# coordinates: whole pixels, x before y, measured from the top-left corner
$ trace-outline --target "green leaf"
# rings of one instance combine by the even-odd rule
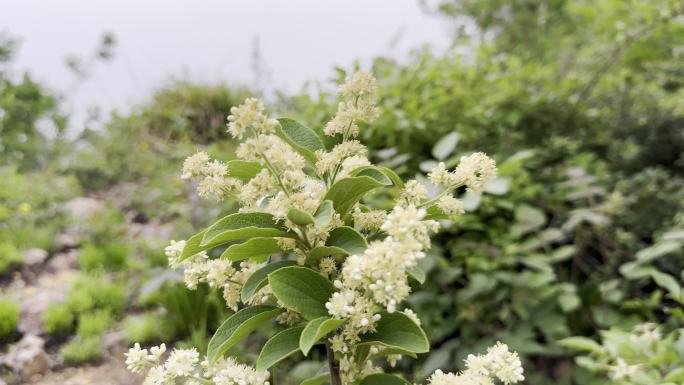
[[[226,163],[228,170],[227,174],[228,176],[247,181],[255,177],[264,167],[258,162],[239,160],[231,160]]]
[[[267,341],[263,347],[257,359],[256,368],[259,372],[267,369],[298,351],[299,351],[299,342],[300,336],[304,327],[293,327],[280,332],[276,334]]]
[[[425,271],[418,266],[414,266],[406,269],[407,274],[418,282],[418,283],[422,284],[424,283],[426,279],[426,275]]]
[[[401,178],[396,172],[391,169],[387,167],[378,167],[386,176],[391,179],[393,183],[397,188],[402,189],[404,188],[404,184]]]
[[[207,229],[200,245],[204,246],[212,242],[225,242],[238,239],[258,237],[295,237],[291,232],[290,234],[285,226],[276,222],[275,218],[271,214],[265,213],[235,213],[222,218]]]
[[[343,226],[332,230],[326,242],[325,246],[320,246],[313,249],[309,252],[309,257],[314,259],[329,255],[337,254],[350,255],[357,254],[362,254],[368,246],[366,239],[357,231],[351,227]]]
[[[429,351],[429,343],[424,332],[413,320],[403,313],[397,312],[391,313],[383,312],[376,326],[376,332],[361,336],[361,343],[372,345],[378,344],[387,347],[400,349],[416,353],[424,353]]]
[[[558,343],[562,346],[573,349],[599,353],[603,351],[603,347],[593,340],[589,338],[578,336],[561,339]]]
[[[287,216],[290,221],[297,225],[301,226],[305,226],[314,223],[314,217],[310,214],[302,210],[295,208],[291,208],[288,212]]]
[[[515,208],[515,215],[516,223],[511,228],[511,234],[515,236],[520,236],[537,229],[544,225],[546,222],[546,214],[541,210],[528,205],[523,204]]]
[[[378,358],[385,357],[391,355],[398,355],[409,356],[414,358],[418,358],[417,357],[416,353],[397,348],[384,348],[377,352],[369,355],[366,359],[373,360]]]
[[[440,139],[434,146],[432,150],[432,154],[435,158],[439,160],[443,160],[447,158],[455,149],[459,139],[459,134],[456,132],[451,132],[445,136]]]
[[[386,186],[389,186],[393,184],[392,180],[381,170],[377,167],[368,165],[369,166],[362,166],[351,171],[349,175],[354,176],[366,176],[370,177],[374,179],[378,182]]]
[[[329,382],[330,374],[328,365],[324,365],[319,369],[315,375],[301,382],[300,385],[321,385]]]
[[[229,242],[227,241],[219,240],[203,245],[201,244],[205,234],[206,230],[194,235],[187,240],[184,248],[178,261],[182,261],[195,255],[200,252],[205,251],[220,245]]]
[[[295,265],[297,262],[290,260],[282,260],[284,261],[279,261],[268,264],[256,271],[246,280],[242,288],[241,293],[242,302],[247,302],[262,288],[268,283],[268,274],[285,267]]]
[[[268,280],[271,288],[277,299],[287,307],[300,313],[304,318],[309,320],[328,315],[325,304],[332,295],[335,290],[332,283],[318,273],[308,268],[296,266],[282,268],[268,275]]]
[[[662,256],[677,252],[682,248],[680,242],[674,241],[661,241],[647,248],[640,250],[636,253],[636,259],[641,263],[649,262],[658,258]]]
[[[333,215],[334,210],[332,202],[333,201],[327,200],[320,205],[316,212],[314,216],[316,226],[320,228],[327,226],[331,222]]]
[[[353,206],[368,192],[373,189],[383,186],[383,184],[368,176],[358,176],[356,177],[350,177],[341,179],[334,183],[325,195],[324,200],[331,200],[335,209],[343,218]]]
[[[651,276],[657,285],[667,290],[672,298],[679,302],[683,301],[682,294],[682,289],[677,282],[676,279],[669,275],[656,270],[650,272]]]
[[[305,356],[306,356],[312,347],[322,338],[345,322],[344,320],[340,320],[329,317],[320,317],[310,321],[306,326],[301,334],[299,342],[299,347]]]
[[[315,131],[310,128],[303,125],[292,119],[286,118],[277,119],[280,123],[279,135],[298,152],[310,162],[315,164],[318,159],[315,153],[318,150],[325,150],[325,146],[322,140]]]
[[[359,385],[411,385],[408,381],[398,376],[390,374],[382,373],[375,373],[367,376],[361,381]]]
[[[249,258],[259,261],[262,261],[275,253],[278,253],[283,251],[279,245],[277,240],[273,238],[263,238],[253,238],[242,243],[229,246],[221,255],[221,258],[237,261]]]
[[[283,310],[273,306],[260,305],[245,308],[232,315],[218,328],[209,342],[207,350],[207,359],[212,363],[240,340],[248,335],[262,324],[279,314]]]

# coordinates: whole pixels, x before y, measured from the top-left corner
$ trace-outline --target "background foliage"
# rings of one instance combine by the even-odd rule
[[[422,48],[400,63],[379,56],[372,65],[379,82],[381,116],[372,126],[362,128],[362,141],[379,152],[379,163],[398,167],[403,176],[421,175],[439,160],[453,165],[463,153],[482,150],[498,158],[500,177],[480,200],[468,200],[468,213],[437,236],[424,267],[430,273],[425,285],[410,298],[410,305],[420,315],[433,347],[428,359],[415,363],[404,360],[398,364],[419,379],[436,368],[457,369],[465,353],[479,351],[499,338],[523,355],[529,384],[605,384],[604,375],[574,361],[576,352],[558,344],[564,338],[581,335],[598,341],[603,329],[627,330],[644,321],[660,323],[670,331],[681,327],[684,317],[681,310],[684,261],[684,28],[682,4],[675,1],[555,0],[551,1],[445,0],[432,10],[452,16],[457,34],[454,47],[441,54]],[[10,66],[14,43],[4,38],[0,44],[0,269],[6,283],[13,272],[21,271],[26,251],[37,246],[53,255],[65,246],[54,242],[59,233],[77,232],[81,275],[63,302],[44,313],[44,332],[60,347],[66,361],[92,360],[101,354],[101,335],[110,328],[124,328],[130,340],[160,341],[169,339],[203,341],[227,314],[211,293],[186,291],[171,272],[160,273],[167,264],[160,250],[167,238],[183,238],[206,224],[200,218],[215,217],[178,178],[180,160],[196,148],[221,139],[207,150],[222,159],[232,145],[224,132],[225,116],[249,91],[239,88],[173,83],[128,116],[111,116],[101,129],[87,129],[73,142],[62,137],[68,119],[59,111],[59,97]],[[279,109],[312,126],[321,126],[336,110],[329,86],[317,91],[278,97]],[[77,196],[95,197],[107,203],[104,214],[76,220],[63,204]],[[150,327],[154,316],[173,313],[178,305],[214,309],[207,320],[171,320],[161,328]],[[14,341],[20,336],[11,322],[14,307],[3,299],[2,341]],[[135,229],[149,223],[174,229],[146,236],[135,235]],[[307,368],[294,367],[292,380],[306,377]],[[105,300],[95,295],[104,289],[114,293]],[[74,353],[69,343],[90,347]]]

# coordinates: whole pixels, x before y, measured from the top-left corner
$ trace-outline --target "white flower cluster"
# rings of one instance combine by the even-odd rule
[[[324,129],[325,134],[329,136],[341,134],[344,139],[358,135],[359,129],[357,122],[362,121],[370,122],[377,116],[378,112],[374,104],[377,91],[376,79],[369,73],[361,71],[357,71],[346,79],[345,83],[339,87],[339,93],[346,99],[339,103],[336,114],[326,125]]]
[[[470,155],[461,157],[460,162],[454,171],[447,171],[444,163],[440,162],[428,175],[429,180],[436,186],[444,189],[433,201],[438,208],[445,214],[451,218],[464,213],[463,202],[452,195],[457,188],[466,185],[467,191],[479,194],[483,191],[485,187],[490,181],[496,177],[497,171],[496,162],[483,153],[479,152]]]
[[[639,324],[632,329],[632,333],[630,336],[630,340],[635,343],[642,343],[645,345],[649,345],[662,339],[662,333],[658,324],[650,322]]]
[[[326,191],[325,183],[308,175],[303,171],[306,164],[305,159],[280,137],[263,130],[256,130],[254,135],[240,144],[236,152],[237,156],[244,160],[258,162],[264,167],[259,174],[243,185],[237,196],[243,212],[252,211],[266,212],[272,214],[276,219],[283,220],[286,226],[298,232],[301,230],[286,218],[289,210],[294,207],[314,215]],[[324,240],[330,228],[318,229],[313,226],[309,226],[310,236],[309,241],[313,243]]]
[[[137,343],[126,354],[126,364],[129,370],[138,373],[150,367],[143,385],[163,385],[209,383],[216,385],[269,385],[269,373],[265,371],[257,371],[252,367],[245,365],[239,364],[231,358],[222,358],[211,364],[207,360],[200,362],[198,353],[196,349],[174,349],[164,364],[159,361],[167,349],[164,344],[158,347],[152,347],[149,352]]]
[[[429,385],[493,385],[495,377],[504,384],[513,384],[524,380],[522,364],[516,352],[511,352],[506,344],[497,341],[497,344],[489,348],[486,354],[480,355],[469,355],[465,361],[467,369],[456,374],[443,372],[438,369],[429,379]]]
[[[242,105],[232,107],[230,111],[231,113],[228,117],[228,132],[234,137],[238,139],[242,139],[245,133],[249,130],[253,130],[259,133],[270,133],[274,132],[279,123],[274,119],[269,119],[264,113],[264,105],[259,99],[253,98],[247,98]]]
[[[382,370],[370,360],[355,356],[361,335],[373,332],[384,311],[395,313],[410,293],[407,270],[415,266],[430,246],[430,232],[436,231],[439,223],[426,217],[433,204],[451,217],[463,212],[462,202],[452,195],[458,187],[465,186],[468,191],[480,192],[496,174],[496,163],[481,152],[463,158],[454,171],[449,171],[442,162],[428,175],[433,184],[445,190],[429,201],[426,185],[414,180],[407,182],[391,211],[373,210],[357,202],[351,215],[343,219],[335,212],[328,224],[296,225],[286,216],[293,207],[315,216],[331,184],[370,164],[366,148],[356,139],[361,121],[369,122],[377,116],[375,101],[377,90],[376,79],[367,72],[355,72],[338,88],[342,99],[334,116],[325,127],[325,134],[342,140],[329,151],[318,150],[312,163],[276,134],[279,122],[266,116],[262,102],[252,98],[232,109],[228,121],[228,133],[241,141],[235,153],[240,160],[259,163],[261,170],[246,183],[229,176],[228,164],[212,159],[203,151],[185,159],[182,178],[202,178],[198,184],[198,195],[219,200],[230,196],[237,199],[241,212],[266,212],[298,235],[297,239],[277,239],[285,253],[297,255],[299,264],[308,263],[308,251],[324,244],[331,230],[347,224],[375,238],[362,254],[350,255],[342,262],[333,256],[326,256],[315,262],[319,272],[333,281],[336,290],[325,305],[331,317],[347,321],[328,340],[338,359],[343,383],[349,384],[368,374]],[[217,385],[247,385],[268,384],[268,373],[256,372],[253,368],[238,364],[231,359],[223,359],[215,364],[200,363],[196,350],[174,350],[165,364],[158,364],[165,347],[148,351],[137,345],[127,353],[127,364],[133,372],[151,367],[145,384],[166,385],[179,379],[192,378],[199,383],[211,382]],[[231,261],[210,258],[204,251],[179,262],[186,241],[172,241],[165,249],[171,267],[183,267],[185,284],[193,290],[201,282],[221,291],[228,307],[237,311],[242,285],[261,265],[246,259],[237,266]],[[468,370],[458,374],[435,373],[431,379],[432,385],[489,384],[494,377],[507,384],[522,380],[522,370],[517,354],[509,352],[505,344],[497,344],[484,355],[467,357]],[[278,315],[277,321],[290,326],[301,322],[301,316],[292,309]],[[270,301],[274,297],[268,286],[250,299],[250,304]],[[393,367],[402,356],[392,353],[386,360]],[[421,320],[409,309],[402,311],[419,325]],[[472,382],[449,382],[454,377]],[[380,347],[372,346],[371,353],[378,353]]]
[[[184,163],[181,178],[185,179],[196,178],[201,178],[197,187],[198,195],[206,199],[211,199],[219,201],[230,195],[235,195],[241,187],[241,183],[238,179],[227,177],[228,169],[226,164],[217,160],[212,161],[206,152],[198,152],[187,158]]]
[[[450,172],[446,170],[444,163],[440,163],[428,175],[431,182],[437,186],[452,189],[465,185],[468,191],[476,193],[481,193],[488,182],[496,177],[497,170],[495,161],[482,152],[477,152],[470,155],[461,157],[460,161],[455,170]]]
[[[178,260],[185,246],[185,241],[173,241],[164,249],[172,268],[183,267],[185,285],[190,289],[196,289],[199,282],[206,282],[210,287],[222,290],[224,299],[228,307],[237,311],[242,286],[249,276],[262,265],[248,260],[240,262],[239,268],[234,267],[231,261],[220,259],[210,259],[204,251],[180,262]],[[262,302],[268,299],[268,290],[262,290],[259,295],[253,297],[252,302],[257,303]]]
[[[369,362],[364,362],[359,366],[353,354],[355,345],[362,334],[374,331],[376,322],[382,317],[377,311],[384,309],[391,313],[396,311],[397,307],[410,293],[406,269],[415,266],[418,260],[425,257],[424,251],[430,246],[429,232],[437,230],[438,222],[424,219],[426,210],[410,204],[406,207],[396,206],[389,214],[380,228],[388,234],[385,239],[371,243],[362,255],[351,255],[345,260],[340,279],[334,281],[337,290],[326,304],[329,314],[337,319],[348,319],[340,335],[334,336],[331,340],[333,349],[342,354],[341,365],[341,374],[349,383],[361,374],[372,372],[373,365]]]
[[[629,380],[633,376],[638,373],[643,369],[641,365],[638,364],[634,365],[630,365],[622,358],[617,358],[616,364],[609,367],[611,379],[618,381],[623,380]]]
[[[655,344],[663,339],[660,325],[650,322],[635,325],[629,335],[629,339],[632,344],[632,348],[640,352],[650,358],[654,353]],[[642,372],[646,369],[643,364],[630,364],[625,358],[618,356],[613,356],[610,361],[615,363],[608,365],[609,374],[612,379],[616,381],[629,381],[638,373]],[[630,361],[635,362],[633,356]]]

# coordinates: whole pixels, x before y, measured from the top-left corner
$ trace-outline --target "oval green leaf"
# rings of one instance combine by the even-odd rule
[[[424,283],[426,279],[426,275],[425,271],[418,266],[414,266],[412,267],[406,268],[406,271],[409,276],[414,279],[419,283],[422,284]]]
[[[324,150],[325,148],[323,141],[317,133],[312,129],[301,124],[293,119],[285,118],[279,118],[280,128],[277,133],[281,137],[312,164],[316,163],[318,159],[315,153],[318,150]]]
[[[276,222],[275,218],[271,214],[265,213],[235,213],[222,218],[205,231],[201,244],[202,246],[214,242],[225,242],[240,239],[258,237],[293,237],[294,235],[288,232],[287,228],[283,225]]]
[[[249,258],[258,261],[263,261],[274,253],[278,253],[283,251],[279,245],[277,240],[273,238],[252,238],[242,243],[229,246],[221,255],[220,258],[236,261],[243,260]]]
[[[368,176],[374,179],[383,185],[388,186],[393,184],[392,180],[380,169],[377,167],[368,165],[370,166],[362,166],[351,171],[349,175],[354,176]]]
[[[378,169],[382,171],[387,177],[391,179],[394,185],[399,188],[402,189],[404,188],[404,184],[401,178],[396,172],[391,169],[387,167],[378,167]]]
[[[256,370],[261,371],[266,370],[291,355],[299,351],[299,339],[304,327],[292,327],[294,328],[287,329],[276,334],[267,341],[263,347],[257,359],[256,366]]]
[[[577,350],[581,350],[590,352],[599,353],[603,352],[604,348],[598,343],[590,338],[578,336],[563,338],[562,340],[558,341],[558,344],[565,347]]]
[[[366,239],[359,232],[352,228],[347,226],[342,226],[332,230],[326,242],[325,246],[320,246],[313,249],[309,252],[309,258],[316,259],[326,256],[336,254],[349,255],[358,254],[356,255],[362,254],[368,246]]]
[[[339,180],[334,183],[325,195],[324,200],[332,200],[334,208],[343,218],[348,212],[365,194],[373,189],[384,186],[383,184],[369,176],[357,176],[344,178]]]
[[[301,314],[304,318],[309,320],[328,315],[325,304],[332,295],[335,290],[332,283],[318,273],[308,268],[296,266],[282,268],[268,275],[268,282],[274,294],[279,301],[287,307]]]
[[[226,163],[227,167],[227,174],[228,176],[247,181],[255,177],[264,167],[258,162],[239,160],[231,160]]]
[[[301,382],[300,385],[321,385],[325,383],[328,383],[330,378],[330,374],[328,365],[324,365],[319,369],[315,375]]]
[[[319,317],[309,322],[304,329],[299,340],[299,347],[305,356],[307,355],[310,350],[318,341],[329,333],[337,328],[345,322],[344,320],[334,319],[330,317]]]
[[[203,251],[205,251],[220,245],[227,243],[229,241],[216,240],[218,241],[213,241],[202,246],[202,240],[205,234],[206,230],[194,235],[187,240],[184,248],[178,261],[182,261],[195,255]]]
[[[334,210],[333,206],[332,201],[326,199],[319,207],[316,212],[314,216],[316,226],[320,228],[329,225],[332,219],[333,214]]]
[[[268,274],[284,267],[295,265],[297,262],[290,260],[282,260],[284,261],[279,261],[268,264],[256,271],[245,281],[241,291],[241,296],[242,302],[246,303],[248,301],[262,288],[268,283]]]
[[[305,226],[314,223],[314,217],[310,214],[302,210],[295,208],[291,208],[288,212],[287,216],[290,221],[297,225],[301,226]]]
[[[429,342],[424,332],[413,320],[403,313],[397,312],[391,313],[383,312],[376,326],[376,332],[361,336],[361,344],[375,345],[376,344],[391,348],[396,348],[416,353],[424,353],[429,351]]]
[[[274,306],[260,305],[245,308],[232,315],[218,328],[209,342],[207,350],[207,357],[209,362],[213,362],[230,348],[257,328],[264,323],[274,317],[283,310]]]

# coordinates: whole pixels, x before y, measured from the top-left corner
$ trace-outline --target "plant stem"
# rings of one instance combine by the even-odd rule
[[[326,350],[329,368],[331,381],[331,385],[342,385],[339,370],[339,362],[335,361],[334,355],[329,342],[326,342]]]

